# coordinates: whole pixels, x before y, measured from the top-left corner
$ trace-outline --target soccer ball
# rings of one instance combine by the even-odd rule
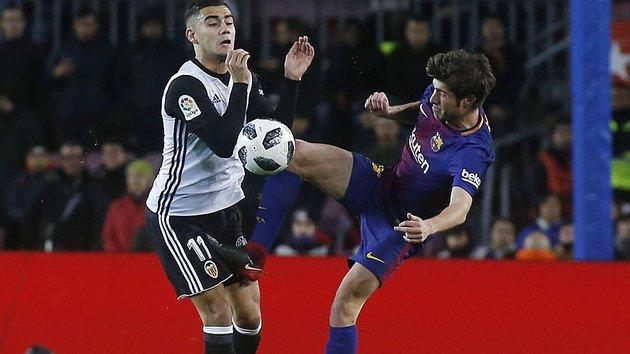
[[[292,133],[288,127],[282,123],[274,120],[266,119],[255,119],[244,126],[238,137],[235,149],[241,162],[246,169],[251,172],[260,175],[266,175],[278,173],[286,168],[291,161],[294,154],[295,143]]]

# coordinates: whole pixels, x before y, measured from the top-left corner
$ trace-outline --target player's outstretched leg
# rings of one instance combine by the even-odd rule
[[[248,267],[257,269],[251,271],[243,264],[228,261],[228,263],[236,267],[239,274],[252,281],[258,280],[262,275],[262,268],[270,247],[275,239],[286,215],[290,210],[298,194],[302,179],[308,181],[333,198],[340,199],[345,194],[352,172],[353,158],[350,152],[331,145],[310,143],[297,139],[294,159],[289,166],[288,171],[268,178],[265,184],[261,206],[257,215],[257,224],[251,241],[246,248],[253,265]],[[221,252],[233,254],[233,250],[225,250]]]
[[[326,346],[326,354],[353,354],[357,352],[358,336],[356,326],[356,322],[360,312],[367,299],[378,289],[380,282],[372,273],[359,263],[355,263],[344,278],[336,293],[331,310],[330,317],[330,334]]]
[[[262,324],[260,308],[260,294],[257,282],[242,281],[227,287],[229,298],[233,312],[234,340],[234,347],[236,354],[252,354],[256,353],[260,341]]]
[[[233,329],[231,321],[231,316],[230,305],[227,296],[227,292],[223,284],[212,289],[201,293],[190,298],[196,308],[203,323],[205,354],[235,354],[233,339]]]
[[[246,246],[245,246],[250,257],[256,267],[262,269],[273,244],[278,234],[282,224],[286,216],[291,209],[298,195],[302,182],[299,176],[288,171],[284,171],[279,174],[267,177],[263,188],[262,197],[256,217],[256,224],[251,238]]]

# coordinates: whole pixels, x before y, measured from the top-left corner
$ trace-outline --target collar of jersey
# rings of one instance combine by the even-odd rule
[[[227,86],[229,82],[230,78],[230,75],[228,71],[224,74],[220,74],[212,71],[207,68],[200,63],[196,58],[192,58],[191,61],[203,71],[207,74],[214,77],[218,79]]]

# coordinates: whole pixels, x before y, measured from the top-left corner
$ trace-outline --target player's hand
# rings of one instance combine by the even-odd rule
[[[308,41],[308,36],[302,36],[295,42],[285,57],[284,70],[285,68],[285,77],[292,80],[301,80],[301,78],[311,64],[315,54],[315,51],[313,47]]]
[[[364,107],[369,111],[378,117],[383,118],[388,118],[390,114],[390,108],[389,101],[385,93],[381,92],[375,92],[367,98]]]
[[[234,83],[246,83],[251,85],[252,77],[251,79],[251,74],[248,68],[248,61],[251,55],[246,51],[242,49],[237,49],[228,51],[226,59],[226,64],[228,71],[232,77]]]
[[[402,222],[397,226],[394,227],[394,230],[405,234],[403,237],[407,242],[414,243],[420,243],[424,241],[429,236],[434,233],[431,229],[430,224],[426,221],[410,213],[407,213],[407,217],[408,219]]]

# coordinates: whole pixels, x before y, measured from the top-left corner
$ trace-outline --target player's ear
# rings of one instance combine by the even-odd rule
[[[189,41],[190,42],[194,44],[198,44],[198,41],[195,36],[195,31],[193,27],[188,27],[186,30],[186,37]]]
[[[463,108],[465,108],[467,110],[472,109],[474,106],[476,102],[476,97],[472,95],[468,95],[470,96],[466,96],[463,101]]]

